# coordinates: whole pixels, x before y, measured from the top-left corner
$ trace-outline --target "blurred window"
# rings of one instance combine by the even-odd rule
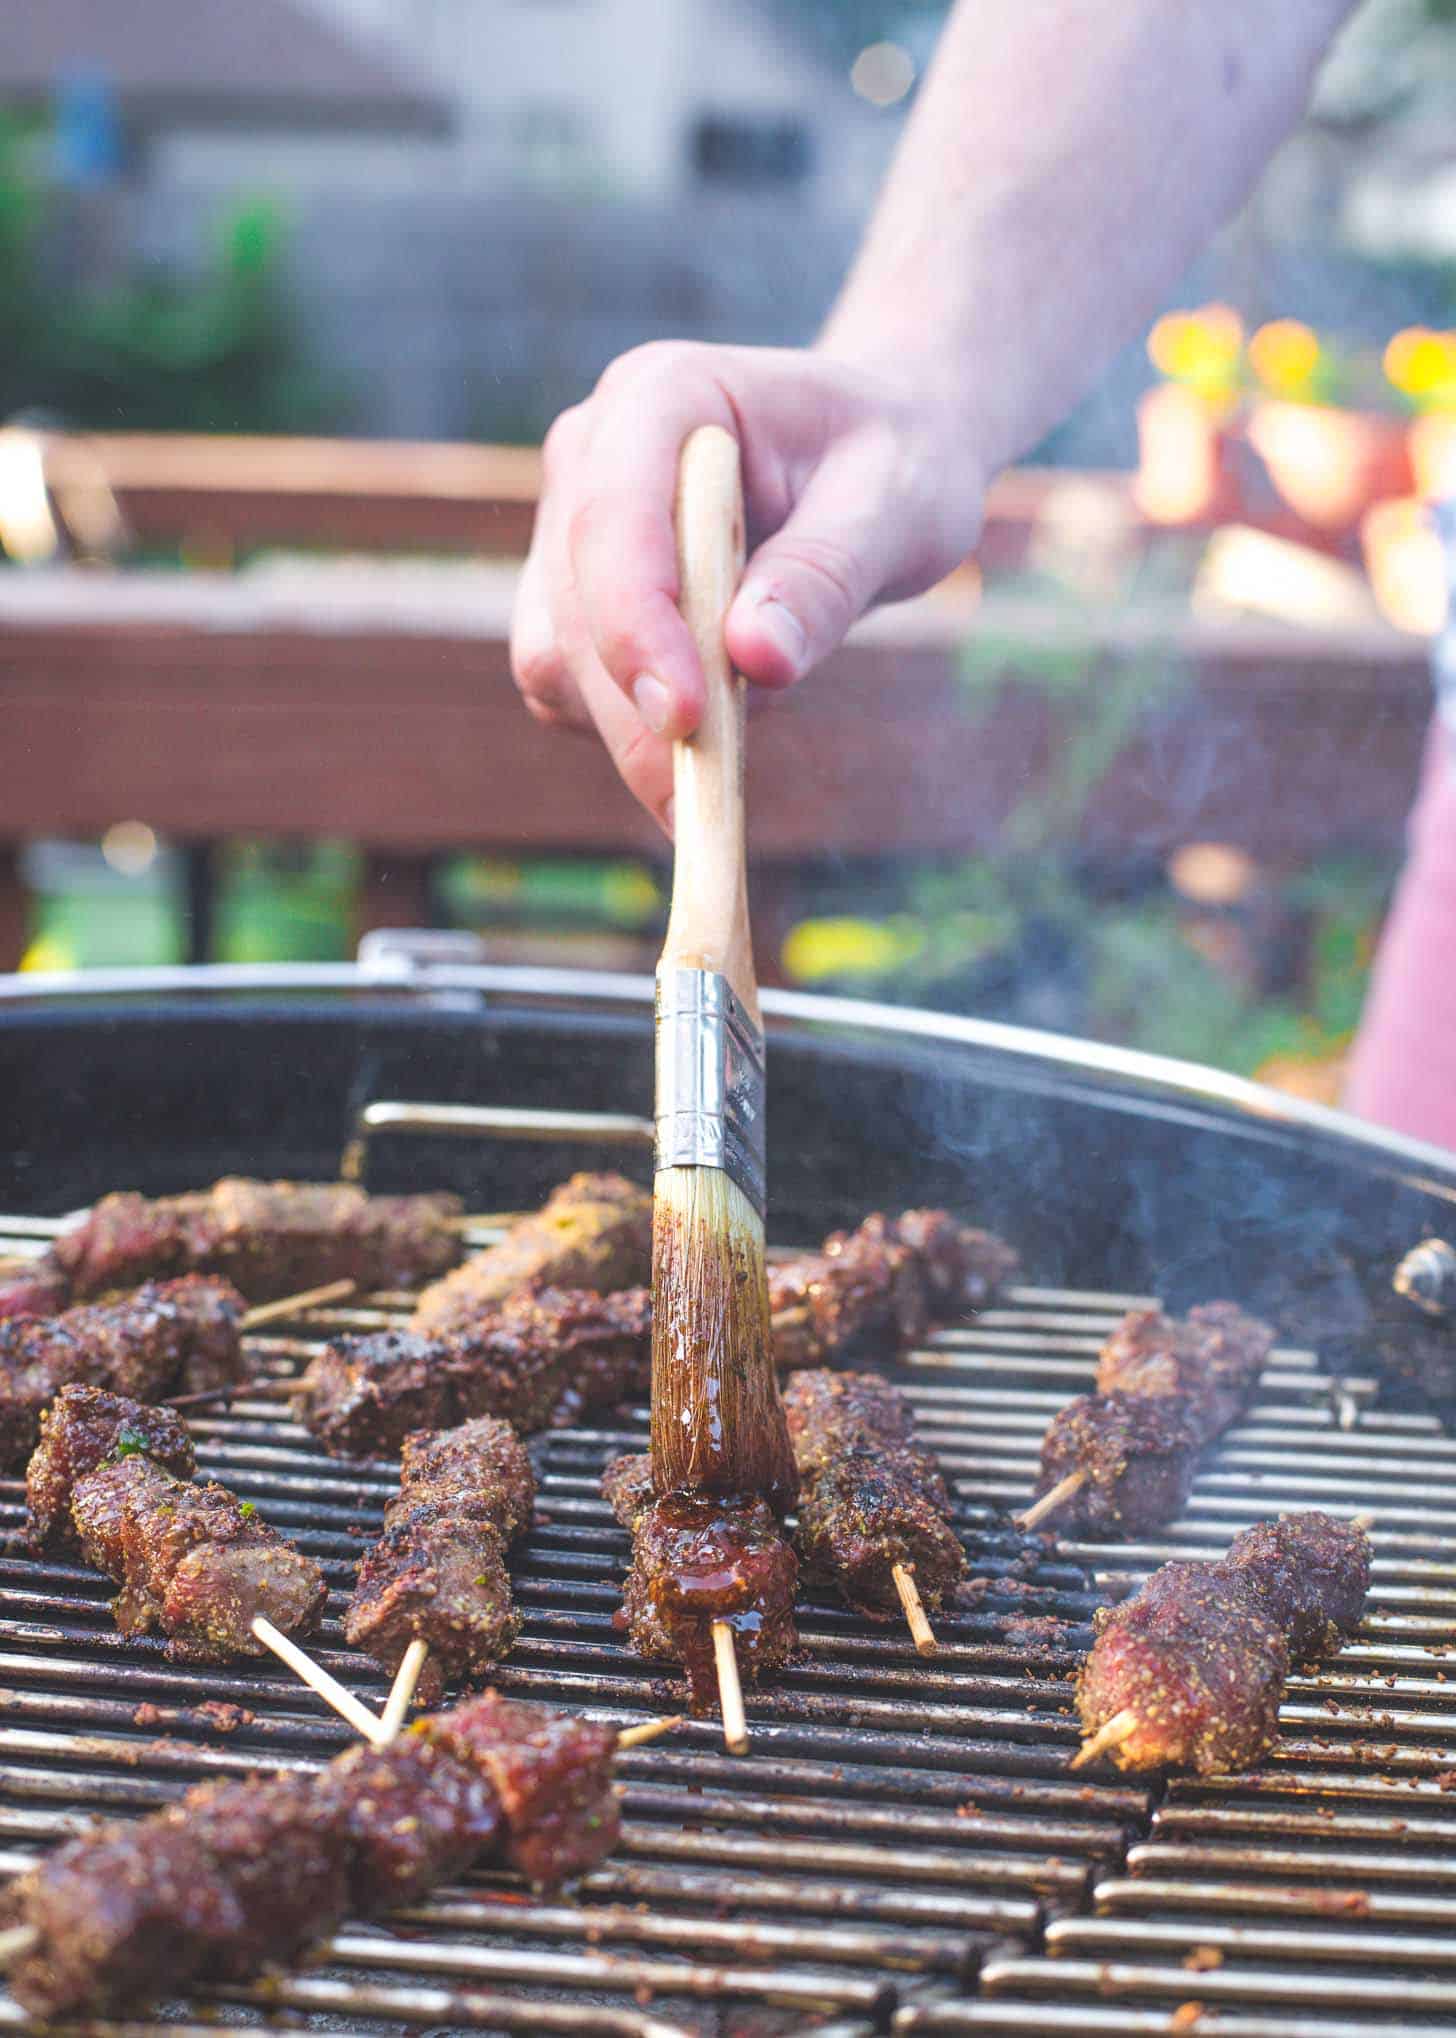
[[[692,129],[691,150],[694,169],[702,180],[747,186],[799,183],[807,176],[812,164],[812,145],[807,125],[791,116],[742,114],[707,114],[700,117]]]

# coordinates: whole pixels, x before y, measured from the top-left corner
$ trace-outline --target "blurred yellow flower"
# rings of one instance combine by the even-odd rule
[[[1456,406],[1456,333],[1415,327],[1402,330],[1392,337],[1385,350],[1383,365],[1389,381],[1405,395],[1423,407]]]
[[[803,921],[789,932],[783,945],[782,961],[788,975],[801,982],[815,982],[829,978],[885,974],[913,960],[925,942],[922,928],[911,916],[901,915],[885,921],[870,921],[848,916],[827,917]]]
[[[1321,350],[1318,337],[1309,326],[1295,319],[1280,319],[1263,324],[1251,337],[1248,344],[1248,356],[1251,368],[1261,384],[1274,395],[1289,398],[1306,397],[1320,362]]]
[[[1150,333],[1146,349],[1153,364],[1164,376],[1190,387],[1210,400],[1229,397],[1237,387],[1244,328],[1239,314],[1230,307],[1214,303],[1192,312],[1172,312],[1157,320]]]

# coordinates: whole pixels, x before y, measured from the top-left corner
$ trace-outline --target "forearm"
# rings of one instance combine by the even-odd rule
[[[1272,151],[1299,118],[1318,62],[1353,0],[1303,0],[1272,8],[1266,0],[960,0],[946,28],[857,264],[820,340],[822,351],[851,363],[916,376],[945,401],[981,471],[992,473],[1037,440],[1090,387],[1209,235],[1239,205]]]

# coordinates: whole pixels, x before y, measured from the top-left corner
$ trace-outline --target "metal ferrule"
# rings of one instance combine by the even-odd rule
[[[765,1066],[763,1037],[721,974],[677,967],[659,971],[656,989],[656,1167],[707,1166],[726,1171],[761,1215],[765,1207]]]

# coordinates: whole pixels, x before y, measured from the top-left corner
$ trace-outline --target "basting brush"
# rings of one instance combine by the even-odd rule
[[[707,685],[700,728],[674,748],[675,858],[669,925],[657,975],[651,1447],[655,1490],[765,1495],[781,1513],[792,1503],[795,1484],[792,1452],[774,1370],[765,1258],[764,1053],[748,917],[743,779],[745,687],[728,660],[722,629],[744,562],[744,520],[737,441],[720,427],[704,427],[688,438],[680,458],[676,512],[680,609],[695,638]]]

